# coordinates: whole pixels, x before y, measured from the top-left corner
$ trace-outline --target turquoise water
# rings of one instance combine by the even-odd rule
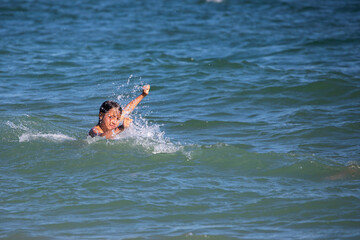
[[[240,0],[128,1],[44,1],[0,1],[0,163],[0,239],[360,239],[360,231],[360,5],[359,1],[244,1]],[[110,99],[125,105],[139,94],[143,84],[151,84],[150,93],[131,116],[134,120],[133,125],[114,140],[90,139],[86,133],[97,123],[99,107],[103,101]]]

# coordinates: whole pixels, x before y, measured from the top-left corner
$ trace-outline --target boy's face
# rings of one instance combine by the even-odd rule
[[[121,115],[119,109],[115,108],[111,108],[107,113],[101,113],[99,116],[101,121],[100,122],[101,128],[105,131],[112,130],[119,126],[120,122],[120,119]]]

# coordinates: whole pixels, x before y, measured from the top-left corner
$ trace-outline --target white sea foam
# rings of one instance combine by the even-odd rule
[[[154,154],[169,153],[173,153],[180,152],[184,154],[189,161],[191,158],[191,152],[187,152],[181,144],[176,144],[172,142],[169,138],[165,137],[165,132],[161,131],[159,125],[150,125],[148,124],[142,125],[138,123],[140,122],[134,121],[130,127],[123,132],[118,135],[112,140],[109,141],[109,143],[114,144],[117,142],[124,142],[131,145],[135,147],[141,147],[150,152]],[[96,143],[96,142],[105,140],[104,138],[98,137],[91,138],[89,135],[86,141],[90,144]]]
[[[33,130],[26,126],[22,123],[16,124],[8,120],[5,124],[19,133],[16,134],[21,134],[19,137],[19,142],[28,142],[33,140],[37,140],[41,139],[56,142],[69,141],[76,140],[76,139],[60,133],[43,133],[36,131]]]
[[[135,117],[134,121],[130,127],[116,137],[117,140],[131,140],[137,145],[139,145],[150,151],[154,154],[163,153],[172,153],[180,151],[184,148],[171,142],[169,138],[165,137],[165,132],[161,131],[159,125],[155,124],[149,124],[147,121],[140,117]]]
[[[19,138],[19,142],[28,142],[34,140],[38,140],[40,139],[47,140],[55,142],[71,141],[76,140],[76,139],[63,134],[57,133],[59,134],[55,134],[47,133],[49,134],[41,133],[23,133]]]
[[[18,129],[28,131],[29,129],[25,126],[22,124],[17,125],[10,121],[7,121],[5,124],[11,128],[14,129]]]
[[[225,0],[206,0],[207,2],[220,3],[221,3]]]

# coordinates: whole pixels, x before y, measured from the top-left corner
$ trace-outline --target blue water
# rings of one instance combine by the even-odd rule
[[[355,0],[305,1],[280,0],[274,1],[218,0],[148,1],[91,1],[1,0],[0,8],[0,239],[360,239],[360,217],[360,2]],[[141,86],[151,84],[150,93],[139,105],[131,116],[133,125],[114,140],[92,139],[86,135],[97,122],[99,107],[104,100],[114,100],[124,106],[141,93]]]

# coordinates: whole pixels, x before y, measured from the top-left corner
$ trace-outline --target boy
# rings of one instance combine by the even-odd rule
[[[98,124],[89,131],[89,135],[92,137],[99,136],[104,137],[107,139],[111,139],[115,137],[115,136],[123,131],[131,125],[132,119],[127,117],[123,117],[131,113],[144,97],[148,95],[150,89],[150,85],[144,85],[142,94],[133,100],[127,105],[123,111],[121,107],[117,102],[111,101],[105,101],[101,106],[99,112],[99,120]],[[121,121],[123,121],[123,125],[119,126]]]

